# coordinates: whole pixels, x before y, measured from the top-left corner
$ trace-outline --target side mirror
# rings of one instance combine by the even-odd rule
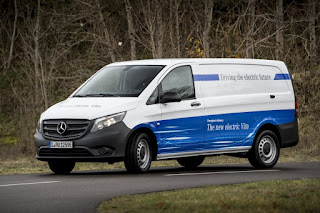
[[[179,93],[173,92],[167,92],[165,93],[164,93],[160,100],[161,103],[178,102],[182,101],[181,100],[181,95]]]

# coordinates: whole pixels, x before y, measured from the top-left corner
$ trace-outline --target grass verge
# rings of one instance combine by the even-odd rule
[[[295,180],[291,181],[281,180],[220,186],[213,186],[201,188],[188,189],[128,196],[122,196],[102,203],[98,208],[98,212],[149,212],[181,212],[185,213],[190,212],[270,212],[320,212],[320,179],[307,179],[303,180]]]

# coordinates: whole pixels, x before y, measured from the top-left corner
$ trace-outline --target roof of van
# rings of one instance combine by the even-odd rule
[[[174,65],[182,63],[187,63],[208,64],[217,64],[221,63],[236,64],[254,64],[267,65],[276,66],[278,67],[285,66],[283,62],[281,61],[273,60],[251,59],[226,58],[176,58],[178,59],[173,58],[171,59],[155,59],[137,60],[129,61],[117,62],[107,65],[109,66],[130,65]]]

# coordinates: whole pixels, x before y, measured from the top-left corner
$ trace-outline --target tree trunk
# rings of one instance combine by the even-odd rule
[[[36,108],[38,108],[40,104],[40,84],[39,86],[40,80],[40,59],[39,46],[40,28],[40,0],[38,0],[37,13],[34,38],[34,45],[35,43],[34,52],[34,60],[35,78],[35,102]]]
[[[45,71],[43,65],[42,59],[40,55],[40,60],[39,62],[41,75],[41,79],[38,79],[41,81],[40,84],[43,96],[43,97],[45,108],[46,110],[49,107],[48,102],[47,87]]]
[[[310,48],[310,63],[311,67],[315,65],[317,60],[317,55],[316,38],[316,31],[315,27],[316,19],[316,11],[315,13],[316,7],[316,0],[309,0],[308,9],[309,18],[309,22]],[[312,76],[315,74],[313,70],[312,72]]]
[[[42,61],[40,51],[40,46],[39,42],[40,36],[40,27],[41,9],[40,0],[38,0],[37,13],[35,29],[34,42],[35,42],[34,55],[35,76],[35,80],[36,106],[36,110],[40,109],[43,110],[42,106],[43,102],[46,110],[48,107],[48,102],[46,85],[44,69],[42,66]],[[40,95],[38,94],[42,94],[42,98]]]
[[[9,69],[10,67],[13,54],[14,44],[16,35],[17,23],[18,12],[17,8],[17,4],[16,0],[14,0],[15,14],[14,22],[13,26],[13,30],[11,40],[9,55],[8,60],[6,67],[6,69]]]
[[[174,20],[173,11],[174,7],[172,1],[174,0],[169,0],[169,21],[168,19],[169,30],[170,44],[171,48],[170,53],[171,51],[170,56],[173,55],[173,51],[174,53],[176,49],[175,46],[174,27]]]
[[[175,25],[176,37],[177,53],[178,58],[182,57],[181,56],[181,52],[180,35],[180,27],[179,10],[179,6],[181,2],[182,1],[177,2],[179,1],[175,0]]]
[[[205,24],[203,34],[203,40],[204,56],[207,58],[211,57],[210,56],[210,39],[209,35],[211,30],[212,19],[213,7],[213,0],[205,0]]]
[[[156,11],[157,25],[158,29],[156,34],[157,42],[157,58],[162,58],[163,56],[163,45],[164,31],[164,27],[162,15],[162,9],[161,5],[160,0],[156,0]]]
[[[99,15],[99,19],[103,27],[104,34],[108,47],[108,51],[110,55],[111,61],[114,62],[116,61],[116,59],[114,51],[112,47],[111,42],[110,36],[107,26],[105,22],[105,20],[100,3],[99,4],[99,0],[95,0],[96,4],[98,8]]]
[[[150,48],[152,53],[152,57],[155,58],[157,58],[157,50],[155,41],[156,27],[155,20],[156,15],[152,8],[153,1],[146,1],[140,0],[140,4],[139,6],[141,7],[146,30],[148,34],[149,39],[147,39],[142,43],[146,43],[150,45],[146,48]]]
[[[283,36],[283,26],[284,28],[283,19],[283,0],[276,0],[276,11],[277,15],[276,30],[276,59],[279,60],[283,60],[284,45]]]
[[[152,54],[153,58],[157,58],[157,53],[156,46],[154,38],[155,30],[154,32],[154,27],[152,26],[151,25],[149,29],[150,37],[150,42]]]
[[[248,15],[247,13],[248,18],[248,22],[246,44],[246,57],[249,58],[254,58],[254,39],[253,39],[255,20],[255,0],[249,0],[248,5]]]
[[[135,60],[136,58],[136,49],[135,32],[133,20],[132,13],[132,8],[131,4],[129,0],[125,0],[125,5],[127,16],[128,28],[128,32],[130,41],[131,51],[131,60]]]

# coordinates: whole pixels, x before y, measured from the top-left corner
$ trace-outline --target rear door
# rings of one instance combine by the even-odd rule
[[[182,98],[181,102],[176,102],[160,104],[162,115],[162,119],[157,133],[159,134],[160,141],[158,142],[159,154],[164,155],[168,154],[189,152],[202,150],[202,148],[204,137],[204,120],[203,116],[204,110],[204,105],[200,96],[200,86],[194,84],[193,75],[194,69],[193,65],[185,64],[187,65],[181,65],[174,67],[161,78],[159,85],[159,92],[160,96],[167,92],[176,92],[180,94]]]

